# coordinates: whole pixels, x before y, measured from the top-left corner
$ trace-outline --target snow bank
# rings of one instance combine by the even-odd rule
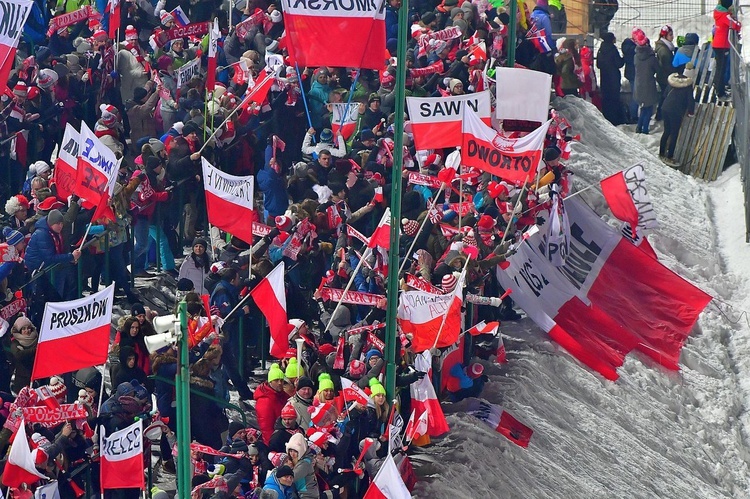
[[[445,406],[452,432],[413,460],[427,478],[416,487],[415,496],[425,498],[485,497],[584,498],[623,497],[697,498],[748,497],[748,454],[744,446],[748,425],[745,407],[748,389],[743,379],[750,356],[749,327],[744,320],[733,326],[711,303],[683,350],[681,373],[669,373],[648,365],[648,361],[631,355],[620,370],[621,378],[614,384],[594,375],[553,344],[529,320],[502,325],[509,361],[503,368],[494,365],[487,368],[491,380],[483,395],[488,401],[500,404],[535,431],[528,449],[519,448],[475,419],[462,413],[462,404]],[[658,136],[633,137],[605,121],[593,106],[577,98],[558,99],[554,105],[583,137],[574,147],[569,166],[575,172],[574,184],[578,190],[637,162],[644,162],[650,194],[663,229],[649,237],[663,263],[721,300],[732,302],[737,310],[750,306],[745,280],[726,269],[736,265],[739,271],[750,271],[750,256],[746,245],[738,262],[721,258],[735,249],[725,236],[737,243],[737,231],[744,236],[741,206],[723,178],[711,187],[664,166],[652,150]],[[594,188],[582,195],[600,214],[608,212],[602,197]]]

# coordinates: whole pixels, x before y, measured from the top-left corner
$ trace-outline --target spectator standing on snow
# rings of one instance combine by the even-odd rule
[[[713,12],[714,22],[714,33],[712,42],[712,46],[714,50],[715,64],[713,83],[716,95],[720,99],[726,99],[725,81],[726,63],[730,48],[729,35],[729,30],[739,31],[741,28],[741,23],[733,19],[728,9],[733,5],[733,0],[721,0]]]
[[[634,98],[640,107],[636,129],[636,133],[649,134],[650,120],[653,114],[654,107],[659,101],[659,94],[656,85],[656,75],[659,69],[659,64],[653,49],[648,39],[642,30],[638,29],[633,32],[634,39],[637,45],[635,57],[635,81]]]

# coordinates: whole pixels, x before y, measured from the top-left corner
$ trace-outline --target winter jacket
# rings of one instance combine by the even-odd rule
[[[319,129],[322,128],[323,122],[323,116],[326,111],[326,105],[328,102],[331,89],[328,85],[324,85],[319,83],[316,78],[312,83],[310,89],[307,93],[308,104],[313,128]]]
[[[267,477],[260,496],[261,499],[293,499],[295,496],[294,491],[294,487],[290,486],[288,487],[281,484],[276,477],[276,473],[274,469]]]
[[[138,215],[149,218],[152,216],[156,208],[156,203],[168,201],[169,193],[165,191],[158,191],[153,187],[149,178],[148,177],[137,187],[133,204],[139,208]],[[137,177],[141,172],[137,169],[131,178]]]
[[[130,126],[130,134],[131,140],[134,145],[141,139],[145,137],[156,137],[156,125],[154,117],[154,113],[159,97],[158,92],[154,91],[143,104],[138,104],[131,99],[126,102],[127,114]]]
[[[612,43],[603,43],[601,45],[597,55],[597,66],[600,71],[600,87],[603,95],[608,95],[617,96],[618,101],[621,88],[621,77],[622,79],[621,69],[625,63],[616,46]]]
[[[557,55],[555,59],[558,74],[561,78],[561,88],[564,90],[575,90],[581,87],[581,82],[575,71],[576,67],[575,60],[570,52],[565,52]]]
[[[346,156],[346,144],[343,136],[339,135],[335,136],[336,145],[330,143],[319,141],[314,145],[312,145],[312,135],[306,133],[302,145],[302,153],[308,155],[319,154],[321,150],[326,149],[330,152],[333,157],[338,158],[342,158]],[[318,181],[323,182],[323,180],[318,176]]]
[[[659,65],[659,70],[657,73],[657,81],[661,90],[666,90],[668,85],[667,80],[669,76],[673,71],[672,61],[674,56],[674,47],[671,43],[664,39],[659,39],[655,45],[655,52]]]
[[[672,60],[672,65],[679,74],[683,73],[687,63],[693,61],[693,65],[697,66],[700,51],[698,47],[699,37],[696,33],[687,33],[682,47],[678,48]]]
[[[670,89],[666,97],[662,106],[662,113],[677,117],[683,117],[686,113],[690,114],[694,113],[695,105],[695,101],[693,97],[693,82],[692,78],[684,77],[675,73],[668,77],[668,82]]]
[[[281,419],[278,419],[274,426],[274,432],[270,439],[268,447],[269,451],[278,452],[286,452],[286,445],[294,434],[303,432],[300,428],[290,429],[284,427]]]
[[[713,36],[712,45],[714,49],[730,49],[729,32],[731,30],[739,31],[741,27],[740,23],[734,20],[726,8],[720,5],[718,5],[713,12],[714,22],[715,27]]]
[[[208,445],[218,450],[222,445],[221,433],[227,430],[228,426],[228,421],[222,409],[214,401],[193,393],[191,393],[190,400],[190,413],[192,437],[201,444]],[[190,376],[190,382],[191,392],[199,392],[209,396],[213,397],[214,393],[214,388],[213,383],[210,379],[194,376]]]
[[[552,36],[553,32],[549,12],[544,8],[540,6],[535,7],[530,16],[532,23],[534,23],[538,29],[545,29],[545,37],[548,44],[554,52],[556,45]]]
[[[24,386],[29,386],[30,381],[37,348],[37,343],[35,342],[31,345],[24,347],[17,340],[12,340],[10,347],[10,354],[14,372],[14,378],[10,387],[14,393],[18,393]]]
[[[126,44],[122,44],[117,57],[116,66],[116,70],[120,76],[120,94],[123,102],[133,99],[135,87],[144,87],[150,78],[143,65],[131,51],[126,48]],[[135,138],[132,143],[136,143]]]
[[[634,58],[637,45],[629,37],[622,42],[621,47],[622,55],[624,62],[625,69],[624,70],[624,75],[626,79],[632,83],[635,79],[635,75]]]
[[[121,346],[119,354],[120,364],[113,366],[112,373],[112,382],[113,386],[117,386],[121,383],[125,382],[129,382],[134,379],[145,386],[148,382],[146,374],[138,365],[139,355],[132,346]],[[127,365],[127,360],[130,355],[135,357],[136,362],[134,368],[129,368]]]
[[[283,215],[289,205],[288,195],[286,189],[286,181],[284,176],[273,169],[269,163],[272,156],[272,146],[269,145],[265,151],[265,166],[257,175],[258,185],[264,196],[264,208],[268,211],[269,215],[276,216]]]
[[[647,107],[655,105],[659,102],[659,95],[656,85],[656,75],[659,70],[659,64],[654,52],[650,45],[645,45],[636,47],[635,62],[635,87],[633,97],[637,103]]]
[[[312,399],[304,399],[297,394],[295,394],[290,400],[291,405],[292,405],[297,413],[297,422],[299,426],[303,431],[307,431],[311,424],[311,416],[307,409],[312,405]]]
[[[25,261],[27,268],[31,271],[37,270],[44,265],[45,267],[61,263],[73,263],[73,254],[64,252],[62,239],[61,235],[55,233],[49,228],[46,217],[38,220],[35,224],[35,229],[32,235],[25,253]]]
[[[297,491],[298,495],[300,499],[319,499],[319,487],[313,464],[312,464],[314,456],[309,449],[299,460],[293,469],[294,473],[294,487]]]
[[[208,273],[203,267],[199,267],[192,256],[188,255],[180,266],[178,279],[187,278],[194,284],[195,292],[200,295],[209,294],[205,287],[204,283]],[[210,256],[209,258],[209,264],[210,262]]]
[[[254,392],[254,399],[256,403],[255,409],[259,428],[262,434],[263,440],[267,445],[274,431],[274,425],[276,421],[280,416],[282,410],[288,399],[287,395],[283,390],[279,392],[275,391],[267,382],[263,382]]]

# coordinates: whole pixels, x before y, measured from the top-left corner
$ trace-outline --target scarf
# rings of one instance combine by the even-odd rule
[[[207,253],[199,256],[194,253],[191,253],[191,257],[196,267],[203,269],[207,273],[210,269],[210,264]]]
[[[150,64],[145,59],[142,55],[137,45],[131,42],[125,43],[125,49],[132,53],[138,62],[143,66],[145,71],[150,74],[151,70]]]

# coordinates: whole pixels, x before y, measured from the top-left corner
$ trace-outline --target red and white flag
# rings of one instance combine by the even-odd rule
[[[465,268],[461,274],[453,292],[445,295],[437,295],[423,291],[410,291],[402,292],[399,298],[399,304],[397,317],[398,323],[405,334],[412,334],[412,349],[417,353],[434,347],[443,348],[451,345],[458,340],[461,329],[461,308],[463,301],[463,284],[465,280]]]
[[[335,136],[339,130],[346,141],[349,139],[355,131],[359,114],[359,103],[333,103],[331,111],[331,129]]]
[[[428,427],[428,413],[425,411],[420,414],[419,418],[416,418],[416,408],[412,413],[406,427],[405,434],[405,439],[408,443],[426,434]]]
[[[218,23],[218,18],[215,18],[209,33],[208,62],[206,82],[206,89],[208,93],[213,93],[215,86],[215,81],[217,62],[218,41],[221,35]]]
[[[367,245],[369,249],[379,247],[387,250],[390,245],[390,235],[391,227],[390,222],[391,215],[390,208],[386,208],[376,228],[371,236]]]
[[[73,127],[70,123],[67,122],[62,142],[58,150],[58,155],[52,177],[57,189],[57,195],[59,199],[66,199],[73,194],[76,179],[79,150],[80,134]]]
[[[523,68],[515,68],[497,67],[495,71],[496,87],[495,117],[499,120],[523,120],[544,123],[548,118],[552,76],[546,73]]]
[[[114,294],[114,283],[104,290],[76,300],[61,302],[46,302],[31,379],[34,380],[93,366],[103,364],[107,359],[111,327],[112,309]],[[65,351],[65,356],[59,353]]]
[[[254,176],[236,176],[225,173],[211,165],[206,159],[202,157],[202,167],[208,219],[211,224],[252,245],[253,238],[251,220],[254,207]]]
[[[546,121],[538,128],[524,137],[513,139],[503,135],[484,123],[476,113],[469,109],[464,113],[461,156],[463,165],[477,168],[511,182],[522,182],[534,179],[538,167],[541,161],[545,137],[550,121]]]
[[[243,98],[242,102],[240,106],[243,110],[247,110],[252,104],[256,104],[258,106],[262,106],[266,100],[268,94],[275,81],[274,73],[266,68],[266,69],[254,82],[251,78],[246,94]]]
[[[41,402],[45,406],[50,409],[55,409],[60,408],[60,404],[56,397],[51,391],[49,385],[45,385],[34,390],[36,391],[38,402]]]
[[[534,430],[519,421],[499,405],[486,402],[478,399],[472,398],[468,402],[466,413],[471,415],[479,419],[499,433],[503,435],[514,443],[522,447],[527,448]]]
[[[101,217],[105,217],[113,221],[116,219],[109,205],[109,201],[113,195],[120,163],[113,152],[105,145],[100,140],[89,128],[86,123],[82,121],[80,136],[79,153],[77,164],[76,180],[73,191],[81,198],[86,200],[97,207],[91,220],[96,220]]]
[[[484,321],[482,321],[465,331],[470,335],[475,336],[483,334],[490,334],[494,336],[496,335],[499,327],[501,323],[494,321],[487,323]]]
[[[142,420],[138,418],[136,422],[124,429],[115,432],[107,437],[103,428],[100,429],[100,481],[102,490],[109,489],[136,488],[143,490],[145,486],[144,477],[143,442],[143,435]]]
[[[468,108],[475,112],[486,126],[491,126],[491,102],[489,90],[476,93],[456,96],[423,98],[417,97],[406,97],[408,112],[416,149],[420,150],[435,149],[460,146],[462,142],[462,122],[464,118],[464,110]]]
[[[117,32],[121,25],[121,0],[109,0],[107,6],[107,10],[109,14],[108,25],[108,34],[109,38],[116,41]]]
[[[289,347],[289,341],[288,336],[290,331],[287,316],[287,308],[284,279],[285,265],[282,260],[250,293],[253,299],[268,321],[270,332],[270,355],[279,359],[283,358]]]
[[[22,418],[20,424],[11,445],[6,464],[3,471],[2,478],[2,484],[8,487],[20,487],[23,482],[29,485],[35,483],[41,478],[46,478],[46,476],[36,470],[35,459],[30,449],[26,433],[25,425]]]
[[[301,67],[330,66],[359,68],[381,70],[384,65],[386,49],[385,30],[385,0],[375,0],[364,2],[318,4],[317,2],[304,2],[284,0],[282,5],[287,41],[286,45],[293,60]]]
[[[404,482],[394,460],[393,456],[389,454],[386,458],[378,472],[363,497],[363,499],[410,499],[412,496]]]
[[[601,181],[602,192],[614,216],[619,219],[630,224],[629,234],[623,234],[638,245],[641,240],[642,231],[660,228],[656,218],[645,181],[645,172],[642,164],[638,163]]]
[[[441,406],[434,389],[432,381],[432,356],[429,350],[428,350],[416,356],[414,365],[416,370],[427,373],[422,379],[415,382],[410,385],[410,389],[412,400],[412,408],[421,414],[427,411],[428,423],[426,434],[432,437],[437,437],[446,433],[450,430]]]
[[[9,75],[14,66],[15,58],[18,42],[22,34],[24,25],[32,7],[33,0],[0,0],[0,12],[2,12],[2,18],[0,24],[0,89],[6,89]]]
[[[364,391],[357,385],[347,378],[341,377],[342,390],[342,394],[345,402],[355,401],[362,407],[367,407],[370,399]]]

